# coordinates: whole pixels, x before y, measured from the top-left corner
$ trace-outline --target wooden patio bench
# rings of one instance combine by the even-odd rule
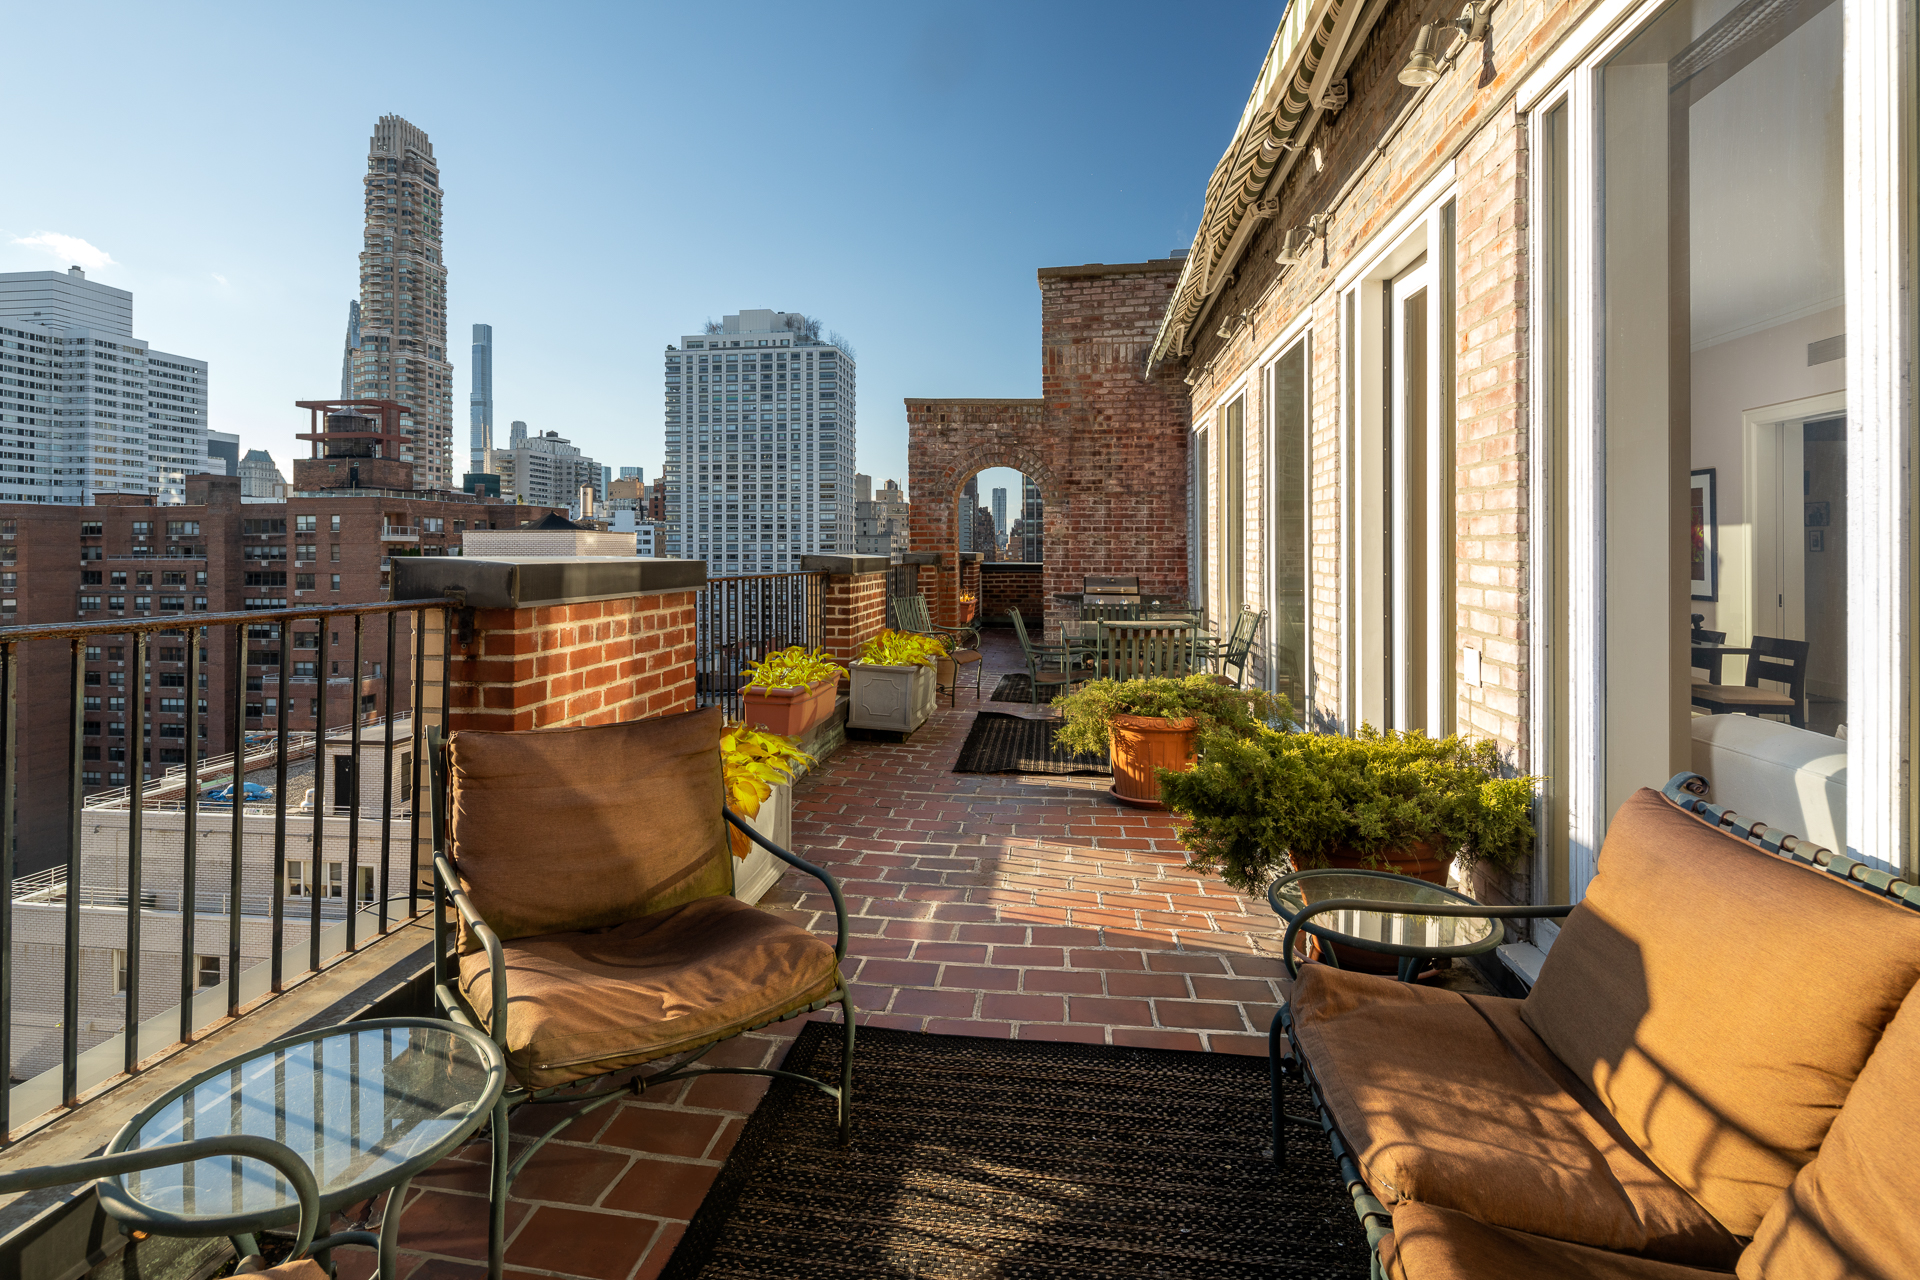
[[[1920,888],[1833,852],[1742,820],[1698,798],[1705,780],[1683,772],[1659,792],[1643,788],[1615,814],[1588,895],[1574,908],[1507,908],[1501,913],[1565,915],[1537,982],[1523,1000],[1430,989],[1318,964],[1297,966],[1273,1030],[1276,1160],[1285,1160],[1286,1123],[1305,1123],[1329,1135],[1372,1250],[1373,1275],[1403,1280],[1486,1280],[1546,1276],[1625,1280],[1698,1280],[1734,1272],[1746,1280],[1915,1276],[1920,1266]],[[1282,1074],[1309,1085],[1317,1115],[1282,1116],[1278,1102]]]

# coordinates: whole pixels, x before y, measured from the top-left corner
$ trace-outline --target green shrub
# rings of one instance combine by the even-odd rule
[[[1053,704],[1066,718],[1056,739],[1074,753],[1098,753],[1108,746],[1108,726],[1115,715],[1196,719],[1199,732],[1244,737],[1262,729],[1261,719],[1290,720],[1292,711],[1284,696],[1222,684],[1213,675],[1197,674],[1181,678],[1164,677],[1121,681],[1106,679],[1094,681]]]
[[[1418,733],[1384,733],[1365,726],[1357,737],[1264,730],[1252,736],[1216,732],[1202,738],[1197,766],[1189,772],[1161,771],[1162,798],[1189,821],[1180,835],[1198,869],[1219,872],[1226,882],[1247,892],[1258,892],[1290,861],[1295,869],[1325,865],[1329,853],[1348,849],[1375,863],[1383,852],[1429,842],[1445,857],[1512,867],[1530,857],[1534,841],[1531,807],[1534,777],[1501,777],[1496,745],[1453,737],[1435,740]]]

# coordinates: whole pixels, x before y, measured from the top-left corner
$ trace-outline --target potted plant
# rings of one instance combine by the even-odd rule
[[[793,738],[764,731],[737,721],[723,727],[720,743],[727,804],[767,838],[784,847],[791,847],[791,800],[793,779],[798,772],[818,762],[800,749]],[[729,824],[729,846],[736,860],[734,897],[753,904],[778,880],[786,865]]]
[[[1292,713],[1284,697],[1257,690],[1240,690],[1221,684],[1208,674],[1195,674],[1183,678],[1165,677],[1119,681],[1103,678],[1053,703],[1065,718],[1056,740],[1072,751],[1090,754],[1108,748],[1116,780],[1109,792],[1122,803],[1143,808],[1166,808],[1161,799],[1163,771],[1192,768],[1196,738],[1202,733],[1237,737],[1259,732],[1263,718],[1289,719]]]
[[[944,654],[944,647],[937,638],[888,629],[865,643],[857,660],[850,665],[850,702],[848,727],[911,733],[932,713],[935,694],[935,661]]]
[[[750,677],[743,689],[743,719],[749,724],[779,735],[800,736],[831,715],[837,694],[838,679],[846,670],[821,650],[810,651],[799,645],[774,652],[747,668]]]
[[[1283,870],[1332,867],[1377,869],[1444,884],[1454,861],[1466,868],[1481,860],[1512,867],[1531,856],[1534,840],[1531,807],[1535,777],[1504,777],[1496,744],[1453,736],[1436,740],[1414,732],[1381,732],[1365,725],[1357,736],[1263,730],[1253,735],[1211,734],[1203,738],[1196,767],[1180,776],[1165,775],[1163,791],[1169,806],[1188,819],[1180,837],[1197,869],[1218,871],[1229,885],[1257,894]],[[1392,972],[1394,958],[1341,946],[1336,949],[1343,965]]]

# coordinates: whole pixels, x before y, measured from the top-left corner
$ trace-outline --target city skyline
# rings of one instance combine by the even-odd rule
[[[729,38],[689,11],[594,9],[555,23],[511,15],[435,26],[436,58],[372,96],[285,93],[363,55],[355,23],[378,12],[347,5],[340,22],[311,26],[290,13],[235,9],[183,27],[158,12],[128,12],[91,37],[95,55],[126,68],[110,88],[71,101],[53,61],[11,68],[0,101],[23,111],[61,100],[63,138],[107,139],[135,112],[151,128],[185,137],[209,119],[223,121],[219,149],[137,149],[104,169],[92,144],[43,148],[28,182],[0,192],[0,271],[87,269],[90,277],[139,294],[142,335],[164,350],[213,353],[211,425],[286,462],[308,451],[292,439],[307,423],[292,401],[332,394],[338,384],[344,302],[358,295],[367,135],[376,116],[395,113],[427,132],[445,169],[449,332],[488,322],[504,355],[493,372],[498,419],[536,417],[605,462],[658,468],[664,456],[660,401],[629,386],[630,345],[656,351],[696,320],[748,305],[815,312],[859,348],[869,409],[861,461],[879,475],[907,476],[902,397],[971,389],[1007,397],[1039,395],[1037,265],[1158,258],[1191,240],[1213,155],[1165,144],[1198,133],[1222,145],[1272,33],[1272,5],[1242,4],[1214,17],[1243,40],[1170,29],[1144,4],[1040,12],[1011,8],[908,15],[861,5],[827,14],[770,8]],[[794,100],[838,133],[835,162],[823,168],[806,147],[774,147],[762,159],[761,200],[712,200],[706,184],[710,146],[762,127],[768,102]],[[1031,119],[1078,119],[1082,103],[1113,75],[1136,85],[1121,130],[1080,135],[1069,150]],[[951,176],[941,199],[902,208],[903,155],[933,147]],[[676,56],[646,79],[601,73],[613,48],[673,46]],[[9,30],[23,47],[58,47],[68,34],[56,11],[25,10]],[[123,190],[181,188],[244,215],[210,222],[188,202],[125,202]],[[711,101],[699,71],[721,58],[764,92]],[[470,358],[464,340],[453,345],[454,398],[467,400]],[[811,211],[798,228],[769,229],[770,202]],[[876,76],[820,76],[815,68],[853,58],[871,63]],[[922,341],[930,297],[938,297],[940,343]],[[1017,19],[1031,39],[1009,44],[992,32]],[[526,180],[531,157],[569,180]],[[577,37],[589,22],[597,34],[585,54]],[[929,257],[929,240],[955,247]]]

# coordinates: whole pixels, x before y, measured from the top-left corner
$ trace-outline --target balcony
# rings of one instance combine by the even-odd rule
[[[395,542],[417,542],[419,538],[419,528],[415,526],[399,525],[383,525],[380,536],[382,541]]]

